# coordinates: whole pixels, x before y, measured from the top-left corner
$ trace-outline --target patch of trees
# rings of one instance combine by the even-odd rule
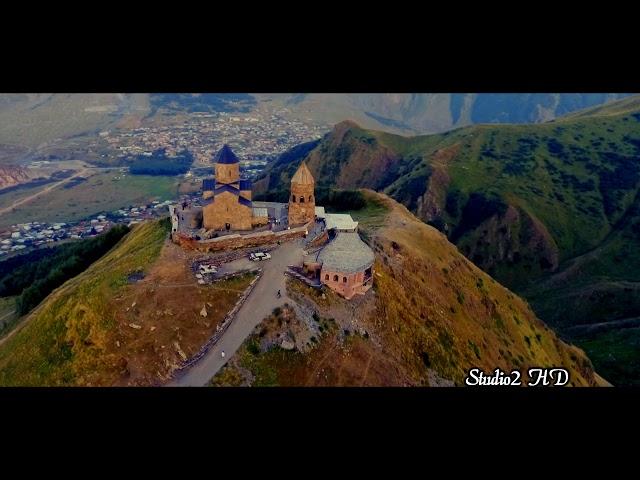
[[[481,152],[482,156],[494,159],[498,159],[498,157],[492,147],[487,147],[483,148]]]
[[[132,158],[127,160],[130,164],[129,170],[132,174],[137,175],[172,176],[183,174],[188,172],[193,162],[193,156],[188,150],[184,150],[174,157],[167,157],[165,148],[153,151],[151,156],[137,155]]]
[[[360,210],[366,206],[366,201],[363,194],[357,190],[337,190],[324,187],[316,189],[316,205],[324,206],[326,209],[335,211],[356,210]]]
[[[624,190],[630,190],[636,188],[640,179],[640,164],[637,159],[611,152],[600,153],[603,163],[607,163],[616,166],[612,169],[604,168],[600,169],[600,181],[599,185],[603,200],[605,213],[609,216],[614,213],[619,209],[618,203],[620,195],[615,193]]]
[[[452,233],[452,240],[455,242],[465,233],[478,227],[481,223],[495,215],[501,216],[506,212],[508,205],[502,199],[495,195],[479,193],[474,192],[470,196],[463,209],[460,222]]]
[[[429,174],[422,174],[408,179],[408,180],[399,186],[392,194],[395,199],[407,207],[411,212],[416,210],[418,198],[426,193],[427,186],[427,182],[429,178]]]
[[[17,308],[20,315],[26,314],[43,300],[53,290],[85,270],[93,263],[110,250],[130,229],[123,225],[116,225],[104,234],[90,239],[65,244],[50,248],[37,250],[0,262],[0,296],[19,295],[17,302]]]
[[[534,153],[538,145],[538,140],[528,136],[526,137],[521,137],[517,139],[517,148],[513,147],[511,142],[505,141],[502,145],[501,151],[505,153],[498,154],[494,149],[493,145],[487,145],[482,148],[480,158],[484,157],[503,161],[503,173],[515,176],[522,175],[535,167],[535,157]]]
[[[627,143],[631,144],[635,149],[635,153],[640,156],[640,139],[632,138],[626,135],[622,139]]]
[[[566,150],[564,145],[555,138],[548,138],[547,141],[547,149],[549,153],[555,157],[560,159],[566,164],[571,165],[574,163],[570,156],[569,152]]]
[[[289,190],[280,189],[276,190],[269,190],[263,193],[258,193],[253,196],[253,200],[258,201],[263,201],[283,203],[288,203],[290,194]]]
[[[435,228],[441,232],[446,234],[448,230],[448,227],[446,222],[441,216],[437,216],[432,219],[426,222],[429,225]]]
[[[552,175],[558,172],[558,168],[550,161],[546,158],[545,157],[544,162],[546,167],[550,174],[552,174]]]
[[[596,187],[594,180],[590,178],[585,181],[581,181],[579,178],[572,174],[569,174],[563,171],[559,171],[560,180],[562,185],[565,189],[569,188],[573,188],[576,192],[587,192],[594,191]]]
[[[307,142],[293,147],[279,155],[269,168],[270,173],[271,171],[275,172],[270,176],[269,189],[275,189],[280,183],[280,172],[288,166],[291,171],[292,176],[301,161],[314,149],[319,145],[321,140],[314,140],[316,141]]]
[[[390,162],[384,172],[377,184],[372,187],[377,190],[381,190],[385,188],[390,185],[397,180],[400,176],[406,172],[410,164],[414,160],[408,159],[400,159],[394,162]]]
[[[448,214],[454,218],[458,218],[461,213],[461,209],[464,203],[465,199],[463,193],[456,189],[448,192],[447,193],[445,204],[445,210]]]
[[[334,211],[355,210],[363,209],[366,205],[366,201],[363,194],[357,190],[342,190],[332,189],[328,187],[318,187],[315,191],[315,204]],[[253,200],[260,201],[266,201],[284,203],[288,203],[290,194],[289,190],[271,190],[267,192],[255,195]]]
[[[564,150],[564,145],[554,138],[547,139],[547,148],[550,154],[557,157],[561,158],[566,157],[567,154]]]

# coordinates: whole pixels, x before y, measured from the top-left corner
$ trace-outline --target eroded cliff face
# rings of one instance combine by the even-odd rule
[[[322,179],[317,183],[329,185],[336,188],[363,188],[382,189],[389,183],[396,166],[400,160],[400,156],[371,136],[351,121],[345,121],[335,126],[333,130],[320,145],[309,154],[306,161],[315,178]]]
[[[11,187],[16,185],[30,181],[31,177],[28,171],[24,168],[17,166],[0,166],[0,189]]]
[[[527,277],[555,271],[559,263],[559,252],[558,247],[546,228],[539,220],[522,209],[509,205],[503,215],[496,214],[487,219],[476,228],[461,237],[457,243],[461,251],[478,266],[502,281],[510,285],[517,285],[525,281]]]
[[[432,171],[427,181],[426,192],[417,199],[415,212],[416,216],[426,222],[430,222],[443,216],[446,205],[446,196],[451,180],[448,169],[450,163],[458,153],[460,149],[460,143],[437,150],[430,158],[430,162],[432,167]]]

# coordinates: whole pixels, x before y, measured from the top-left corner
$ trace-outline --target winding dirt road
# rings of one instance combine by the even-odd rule
[[[31,195],[19,200],[15,202],[11,205],[3,209],[0,209],[0,216],[11,211],[21,205],[29,202],[39,197],[64,184],[79,176],[86,174],[89,170],[88,168],[84,168],[71,176],[64,179],[60,181],[50,185],[35,193]]]

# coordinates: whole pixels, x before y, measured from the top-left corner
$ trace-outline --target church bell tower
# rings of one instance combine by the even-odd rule
[[[291,194],[289,200],[288,220],[290,226],[303,225],[315,219],[315,194],[314,190],[315,182],[311,173],[305,162],[302,163],[292,178],[291,183]]]

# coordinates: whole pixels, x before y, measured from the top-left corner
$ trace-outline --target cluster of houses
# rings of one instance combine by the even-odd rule
[[[0,233],[0,257],[31,248],[36,248],[65,240],[81,239],[94,236],[104,232],[116,224],[124,224],[131,225],[147,219],[156,218],[165,213],[167,207],[172,201],[159,202],[155,201],[149,205],[133,206],[105,214],[101,214],[89,219],[72,223],[63,223],[31,222],[13,225],[7,230]]]
[[[256,111],[249,114],[239,112],[232,114],[225,112],[219,112],[215,114],[192,113],[179,124],[147,126],[129,130],[104,131],[99,134],[93,147],[106,144],[110,150],[116,150],[125,155],[150,155],[155,149],[164,148],[168,156],[172,156],[185,149],[190,151],[198,163],[208,164],[212,154],[220,148],[224,139],[232,139],[243,159],[243,166],[252,176],[262,170],[267,162],[267,157],[277,155],[296,145],[320,137],[328,130],[328,126],[312,125],[288,118],[288,112],[275,111],[270,114],[264,112]]]
[[[69,226],[65,223],[56,223],[50,224],[42,222],[30,222],[28,223],[14,225],[9,231],[0,234],[0,256],[13,252],[25,249],[32,246],[40,246],[48,243],[52,243],[63,239],[70,238],[71,235]],[[72,234],[77,236],[77,233]]]

